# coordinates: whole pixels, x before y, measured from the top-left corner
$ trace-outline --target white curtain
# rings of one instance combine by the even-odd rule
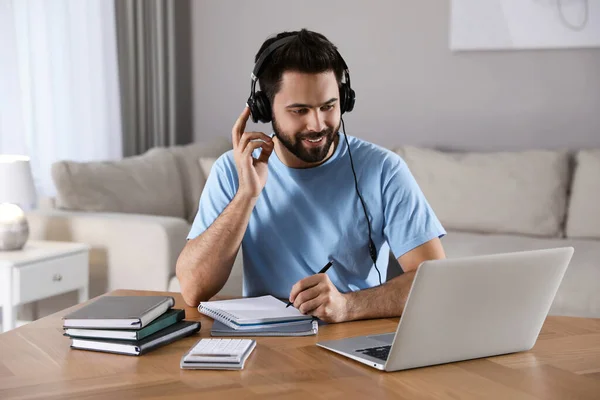
[[[53,196],[55,192],[50,173],[51,164],[58,160],[82,161],[119,159],[122,155],[122,141],[114,8],[114,1],[104,0],[0,0],[0,153],[23,154],[30,156],[39,196]]]

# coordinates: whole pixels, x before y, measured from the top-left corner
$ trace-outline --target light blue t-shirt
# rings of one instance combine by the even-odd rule
[[[356,192],[347,145],[341,133],[333,155],[324,163],[314,168],[296,169],[285,166],[274,151],[268,161],[268,179],[252,213],[242,241],[244,268],[243,296],[257,296],[267,294],[287,299],[293,285],[298,281],[318,272],[330,259],[334,265],[326,272],[340,292],[354,291],[379,285],[379,279],[368,252],[368,228],[362,207]],[[393,152],[348,135],[359,187],[371,219],[372,237],[378,252],[377,266],[385,283],[390,246],[396,258],[430,240],[446,233],[417,184],[403,159]],[[213,165],[200,199],[199,210],[188,237],[192,239],[203,233],[230,203],[237,191],[238,178],[232,150],[221,156]]]

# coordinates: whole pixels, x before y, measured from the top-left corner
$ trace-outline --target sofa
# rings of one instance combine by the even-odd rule
[[[404,146],[392,149],[404,159],[448,233],[442,240],[448,257],[453,257],[567,246],[575,247],[574,255],[551,309],[551,315],[600,317],[600,150],[566,151],[458,152]],[[46,200],[40,208],[28,213],[32,237],[39,239],[86,242],[92,246],[90,258],[90,296],[119,288],[179,291],[180,286],[175,275],[175,265],[197,210],[199,197],[210,168],[218,156],[231,148],[231,143],[224,139],[213,143],[150,149],[146,154],[118,161],[83,163],[64,161],[53,164],[52,173],[58,196]],[[220,295],[241,295],[243,264],[239,252],[230,278]],[[402,272],[396,261],[387,269],[390,278]]]
[[[465,256],[569,246],[574,247],[574,254],[550,310],[551,315],[600,317],[600,150],[564,151],[538,151],[469,153],[441,151],[406,146],[396,150],[404,159],[448,233],[442,240],[447,256],[452,258]],[[509,297],[511,288],[506,288]]]

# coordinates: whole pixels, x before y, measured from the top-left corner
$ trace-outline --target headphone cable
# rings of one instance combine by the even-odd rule
[[[365,203],[363,198],[359,190],[357,179],[350,147],[347,135],[343,118],[341,118],[342,127],[349,154],[353,176],[354,177],[355,187],[356,191],[361,203],[364,212],[368,227],[369,245],[368,243],[369,253],[378,274],[379,280],[380,285],[382,285],[381,274],[376,264],[377,260],[377,251],[371,235],[372,230]]]

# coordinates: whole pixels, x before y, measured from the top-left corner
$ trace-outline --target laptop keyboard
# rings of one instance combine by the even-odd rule
[[[391,345],[387,345],[383,346],[380,346],[369,348],[357,350],[355,351],[375,358],[377,358],[386,361],[389,356],[390,348],[391,350]]]

